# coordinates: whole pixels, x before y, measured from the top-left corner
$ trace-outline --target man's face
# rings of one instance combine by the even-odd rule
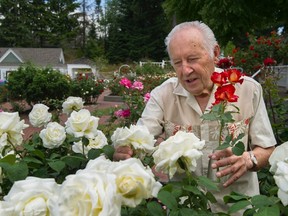
[[[210,94],[212,90],[213,84],[210,78],[212,73],[214,72],[214,58],[211,57],[203,45],[203,41],[201,33],[196,30],[192,30],[184,29],[175,33],[173,37],[170,42],[169,51],[171,60],[180,82],[184,88],[194,96],[200,96]]]

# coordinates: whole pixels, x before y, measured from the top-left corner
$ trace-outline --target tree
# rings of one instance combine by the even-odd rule
[[[38,0],[29,1],[23,0],[16,0],[12,1],[6,0],[0,0],[0,13],[2,18],[0,20],[0,46],[9,47],[9,46],[28,47],[44,47],[59,46],[63,41],[71,36],[75,36],[75,31],[74,31],[78,24],[76,18],[69,15],[78,7],[78,3],[75,3],[75,0],[50,0],[52,1]]]
[[[288,5],[286,1],[280,0],[273,1],[263,0],[259,5],[259,2],[246,0],[239,1],[231,0],[221,0],[217,1],[205,0],[200,1],[196,0],[184,1],[186,0],[166,0],[163,5],[166,13],[171,19],[175,19],[176,23],[193,20],[201,20],[210,26],[214,32],[221,45],[225,45],[229,41],[233,41],[234,44],[241,45],[245,42],[249,42],[245,38],[246,32],[261,34],[275,30],[281,26],[286,31],[288,23],[287,13]]]
[[[7,47],[12,46],[28,46],[28,47],[33,45],[32,35],[29,26],[29,18],[30,12],[28,3],[24,0],[11,1],[9,0],[0,0],[0,13],[2,18],[0,20],[0,42],[1,46]]]
[[[107,4],[108,8],[106,17],[108,25],[107,42],[107,57],[112,62],[137,61],[143,58],[160,60],[165,56],[164,39],[166,35],[165,26],[166,28],[166,22],[164,13],[161,5],[164,1],[146,0],[122,0],[118,1],[112,0]]]

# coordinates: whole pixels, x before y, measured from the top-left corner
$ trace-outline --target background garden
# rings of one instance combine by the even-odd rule
[[[0,103],[10,102],[14,111],[27,116],[34,104],[41,103],[47,105],[53,114],[52,118],[57,122],[64,102],[69,96],[82,97],[86,105],[96,104],[92,116],[109,116],[109,123],[98,127],[108,138],[108,144],[112,143],[110,137],[116,128],[132,124],[137,121],[153,88],[175,74],[169,63],[165,68],[149,64],[140,67],[139,61],[150,62],[168,60],[164,45],[164,38],[174,24],[183,21],[199,19],[211,26],[223,50],[222,56],[217,65],[222,68],[239,67],[248,76],[253,76],[256,72],[260,72],[255,78],[262,84],[265,102],[278,145],[288,141],[288,100],[287,87],[278,87],[278,81],[283,78],[277,66],[288,65],[287,6],[285,1],[263,1],[259,4],[252,1],[201,1],[167,0],[163,1],[141,0],[73,1],[18,1],[1,0],[0,5],[0,12],[2,16],[0,20],[0,46],[7,47],[62,47],[67,60],[85,56],[95,62],[100,76],[89,78],[80,76],[73,80],[69,77],[49,68],[40,68],[32,64],[25,64],[10,75],[7,81],[1,81],[0,90]],[[2,183],[2,196],[8,192],[14,181],[24,179],[28,174],[41,177],[52,177],[61,182],[68,175],[85,166],[89,159],[94,159],[104,152],[110,159],[113,152],[112,146],[92,151],[87,156],[63,157],[67,150],[63,147],[62,152],[50,151],[45,155],[40,154],[35,147],[40,146],[39,135],[35,134],[25,145],[25,150],[33,156],[26,159],[27,173],[5,166],[6,161],[1,161],[8,177]],[[280,213],[286,215],[288,210],[276,199],[277,193],[273,177],[268,168],[258,172],[262,197],[257,205],[253,204],[253,212],[262,208],[277,205]],[[120,96],[123,102],[122,106],[97,109],[97,99],[104,90],[109,90],[112,95]],[[123,215],[148,215],[153,213],[145,212],[145,208],[123,210]],[[253,200],[249,198],[236,195],[229,197],[230,202]],[[71,139],[66,142],[68,146],[76,140]],[[119,68],[125,64],[130,66],[119,70]],[[28,107],[23,105],[24,100]]]

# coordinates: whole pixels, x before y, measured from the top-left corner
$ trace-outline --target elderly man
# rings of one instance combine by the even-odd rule
[[[253,196],[259,193],[259,188],[257,175],[254,171],[258,170],[266,165],[276,143],[266,110],[262,95],[262,90],[261,85],[251,78],[244,77],[244,83],[235,85],[236,90],[235,94],[239,96],[238,101],[234,104],[240,109],[239,114],[234,114],[233,117],[235,121],[234,126],[237,133],[246,133],[243,139],[245,147],[245,152],[240,156],[233,155],[231,147],[220,151],[213,151],[217,148],[219,137],[215,136],[218,125],[210,121],[204,121],[200,118],[204,113],[209,111],[212,105],[215,101],[214,94],[217,88],[211,80],[211,74],[215,71],[222,71],[218,68],[215,68],[215,64],[218,60],[220,53],[220,48],[211,29],[203,23],[198,21],[193,21],[180,24],[174,27],[165,40],[169,56],[172,64],[177,74],[177,78],[170,78],[151,92],[151,97],[144,110],[141,117],[138,122],[139,125],[146,125],[151,133],[157,137],[164,132],[166,137],[170,136],[178,130],[187,130],[191,131],[202,140],[206,142],[202,157],[198,164],[198,168],[195,173],[198,175],[206,175],[211,169],[218,170],[215,174],[218,178],[224,179],[219,192],[214,194],[219,202],[211,207],[213,212],[227,211],[227,207],[223,202],[223,196],[229,194],[233,191]],[[114,156],[115,161],[128,158],[133,155],[133,151],[126,147],[116,148]],[[213,162],[209,166],[209,160]]]

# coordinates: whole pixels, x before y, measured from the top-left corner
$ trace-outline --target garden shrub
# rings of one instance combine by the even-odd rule
[[[7,87],[9,91],[9,95],[10,99],[15,100],[26,100],[29,105],[37,103],[44,101],[48,99],[55,99],[62,100],[69,96],[70,92],[70,87],[69,80],[66,75],[61,74],[59,71],[54,70],[51,68],[46,68],[42,69],[35,66],[31,64],[27,64],[20,67],[18,70],[11,73],[8,78],[8,83]]]
[[[136,71],[137,76],[141,76],[152,75],[150,76],[157,75],[162,75],[166,73],[166,70],[162,68],[157,65],[155,65],[147,63],[140,67],[141,66],[137,66],[135,69],[135,73]]]
[[[104,81],[101,79],[94,80],[93,78],[83,77],[85,78],[78,78],[74,80],[71,81],[71,92],[70,96],[80,97],[83,98],[86,103],[90,104],[96,102],[99,96],[104,90],[105,88]]]
[[[7,101],[7,97],[8,91],[6,86],[5,85],[1,85],[3,86],[0,86],[0,103],[6,102]]]

